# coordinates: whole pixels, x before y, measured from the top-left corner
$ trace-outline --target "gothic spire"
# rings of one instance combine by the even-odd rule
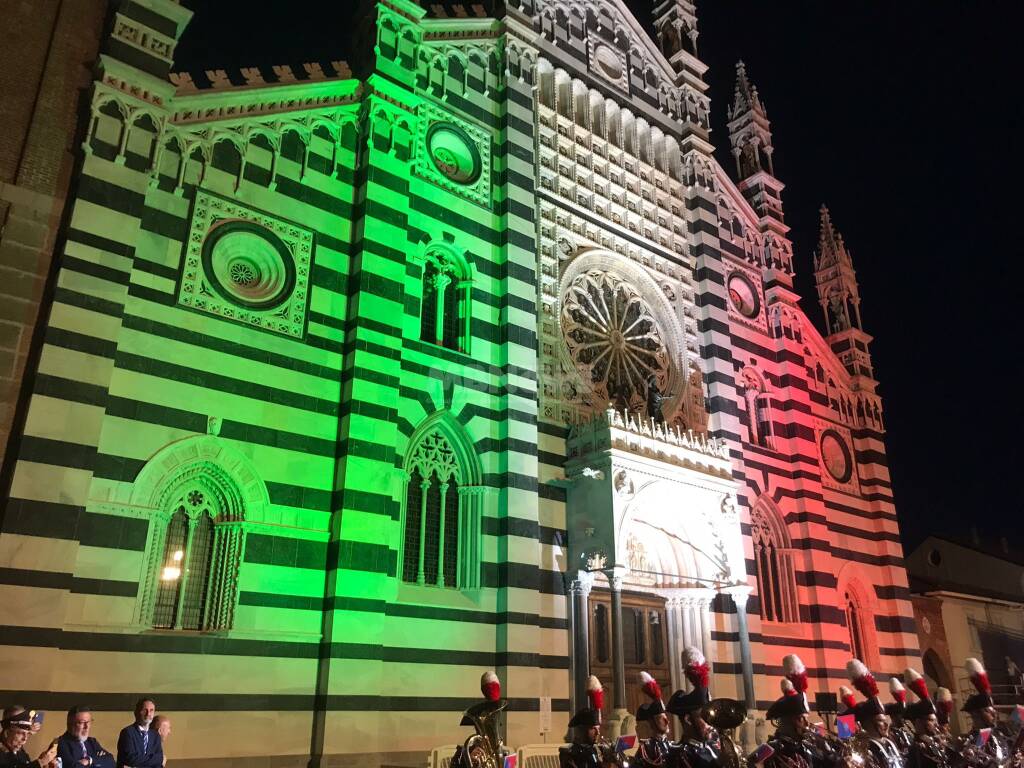
[[[823,204],[820,209],[819,237],[817,250],[814,255],[815,269],[819,269],[839,263],[843,263],[852,266],[852,262],[841,233],[834,226],[827,206]]]
[[[871,359],[868,348],[871,337],[864,332],[860,311],[859,288],[851,257],[841,234],[835,226],[827,207],[823,204],[820,209],[820,226],[818,248],[814,256],[815,280],[818,297],[825,317],[827,328],[826,338],[851,375],[873,379]]]
[[[756,88],[749,79],[744,62],[738,61],[736,68],[737,76],[733,103],[728,109],[728,127],[731,149],[735,159],[740,190],[762,218],[772,218],[781,224],[784,220],[780,193],[785,186],[774,176],[772,134],[764,105]]]
[[[736,66],[737,72],[733,104],[727,108],[727,115],[730,120],[736,115],[748,110],[756,112],[765,117],[766,113],[756,87],[751,84],[746,73],[746,67],[743,61],[739,60]]]

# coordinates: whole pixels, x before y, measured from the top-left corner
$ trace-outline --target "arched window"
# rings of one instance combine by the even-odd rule
[[[469,343],[471,282],[466,262],[452,251],[436,247],[427,250],[423,267],[420,331],[421,340],[461,352],[468,352]]]
[[[791,545],[785,525],[779,513],[769,501],[762,499],[755,504],[751,514],[752,540],[760,595],[762,619],[767,621],[788,622],[800,622]]]
[[[473,484],[472,462],[450,429],[435,427],[425,431],[414,441],[406,462],[407,480],[404,515],[402,555],[402,580],[409,583],[461,589],[476,587],[479,583],[479,487]]]
[[[244,544],[240,516],[231,511],[238,506],[233,490],[223,485],[223,481],[197,470],[175,485],[174,490],[165,496],[165,513],[154,522],[154,548],[150,560],[151,600],[148,623],[154,628],[185,630],[217,630],[231,628],[236,600],[237,575]]]
[[[864,616],[854,594],[849,591],[844,594],[845,604],[845,614],[851,654],[856,658],[863,660],[866,656],[867,647],[864,630]]]
[[[870,583],[868,574],[860,572],[855,564],[847,563],[837,575],[837,599],[843,614],[851,654],[860,659],[870,668],[879,663],[876,633],[874,624],[875,618],[875,608],[872,588],[864,586]]]

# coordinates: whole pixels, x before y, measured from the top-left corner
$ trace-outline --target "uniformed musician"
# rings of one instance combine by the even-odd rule
[[[636,713],[637,723],[645,723],[650,732],[650,736],[640,741],[633,761],[642,768],[676,768],[679,763],[680,746],[670,740],[671,721],[662,698],[662,691],[656,680],[646,672],[641,672],[641,687],[650,700],[641,704]]]
[[[682,763],[690,768],[723,768],[721,756],[721,744],[714,729],[702,716],[705,707],[710,701],[709,678],[709,667],[704,656],[697,648],[689,647],[683,651],[684,674],[694,687],[690,692],[675,691],[666,706],[667,711],[677,716],[681,726],[681,739],[679,745]]]
[[[991,686],[987,673],[981,663],[976,658],[967,658],[964,664],[976,693],[968,697],[960,710],[968,713],[972,721],[972,728],[967,735],[964,746],[969,762],[977,768],[1000,768],[1009,764],[1011,758],[1012,738],[1006,726],[999,722],[991,692]],[[982,745],[982,732],[987,729],[989,735]]]
[[[889,681],[890,692],[893,698],[893,702],[885,705],[884,709],[891,722],[889,737],[896,746],[905,761],[914,737],[913,728],[911,724],[907,722],[905,715],[907,707],[907,692],[901,681],[895,677],[891,677]]]
[[[904,768],[902,755],[890,736],[891,722],[878,696],[878,686],[873,676],[860,659],[851,659],[847,665],[847,671],[854,686],[866,699],[856,705],[854,712],[855,717],[862,731],[855,736],[866,746],[870,760],[874,765],[870,768]]]

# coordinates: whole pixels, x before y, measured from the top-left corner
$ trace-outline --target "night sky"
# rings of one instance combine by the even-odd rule
[[[876,337],[871,350],[885,408],[889,460],[907,552],[929,533],[966,537],[974,525],[985,540],[1003,536],[1024,547],[1023,505],[1017,483],[1024,426],[1024,366],[1021,359],[1022,260],[1020,200],[1024,177],[1021,94],[1021,3],[1004,0],[901,0],[894,2],[743,0],[698,0],[700,57],[708,64],[718,159],[730,172],[734,169],[725,128],[725,108],[733,93],[735,60],[742,58],[766,105],[774,134],[776,174],[788,185],[783,196],[796,254],[797,284],[805,311],[821,326],[812,272],[819,206],[826,202],[851,251],[860,282],[864,328]],[[352,0],[311,0],[255,4],[248,0],[185,0],[196,14],[177,51],[178,70],[346,59]],[[640,22],[649,23],[651,1],[631,0]]]

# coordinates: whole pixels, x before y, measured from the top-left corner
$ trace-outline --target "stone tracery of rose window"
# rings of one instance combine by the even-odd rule
[[[669,378],[669,355],[662,332],[650,307],[636,287],[612,273],[592,269],[576,277],[566,289],[562,304],[561,321],[563,334],[569,354],[583,380],[585,389],[589,389],[584,398],[596,407],[603,408],[612,403],[619,408],[626,406],[631,410],[644,412],[648,377],[654,374],[659,390],[664,392]]]

